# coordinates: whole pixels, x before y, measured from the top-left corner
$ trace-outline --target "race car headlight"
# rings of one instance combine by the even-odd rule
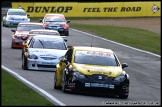
[[[122,72],[121,74],[114,79],[114,81],[121,82],[122,82],[126,79],[125,72]]]
[[[27,20],[29,19],[25,18],[22,20],[29,21]]]
[[[21,38],[21,35],[14,35],[15,38]]]
[[[83,78],[81,79],[85,78],[85,75],[82,74],[74,69],[73,72],[74,70],[73,75],[78,78]]]
[[[47,29],[51,29],[53,27],[46,25],[45,28]]]
[[[29,54],[28,58],[33,59],[38,59],[38,57],[34,54],[30,55]]]
[[[7,20],[15,20],[11,17],[8,17]]]
[[[30,22],[30,21],[29,17],[27,20]]]

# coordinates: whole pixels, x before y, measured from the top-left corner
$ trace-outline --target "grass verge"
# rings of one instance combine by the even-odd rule
[[[46,99],[42,96],[38,94],[38,93],[34,91],[30,88],[18,80],[16,79],[7,72],[2,69],[1,70],[2,77],[1,80],[2,80],[1,83],[2,83],[1,86],[2,87],[1,94],[2,92],[1,98],[1,102],[2,106],[54,106],[54,104],[53,104]]]
[[[156,54],[160,55],[160,35],[150,31],[136,28],[120,27],[111,26],[103,25],[94,25],[80,24],[70,23],[70,27],[73,28],[90,33],[107,39],[118,42],[124,44],[140,49],[155,53]]]
[[[146,30],[137,28],[121,27],[112,26],[104,25],[92,25],[82,24],[78,24],[71,22],[70,24],[70,28],[72,28],[87,32],[104,38],[107,39],[114,41],[130,46],[140,49],[144,50],[160,55],[161,50],[160,46],[161,42],[160,35],[156,33]],[[68,18],[66,19],[75,20],[90,20],[95,18]],[[37,17],[35,18],[31,18],[32,21],[34,21],[38,22],[39,19],[44,19],[42,18]],[[100,18],[101,20],[103,19],[101,18]]]

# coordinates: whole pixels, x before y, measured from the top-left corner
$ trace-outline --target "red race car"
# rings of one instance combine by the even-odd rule
[[[29,30],[30,31],[34,29],[45,29],[42,23],[19,23],[16,30],[12,30],[14,29],[10,30],[15,33],[12,35],[12,39],[11,48],[22,48],[22,44],[23,42],[22,38],[27,36],[29,34]]]
[[[43,19],[44,20],[40,19],[39,21],[44,24],[45,28],[45,29],[56,30],[60,33],[61,36],[69,36],[69,26],[70,20],[66,20],[65,16],[62,14],[46,14]]]

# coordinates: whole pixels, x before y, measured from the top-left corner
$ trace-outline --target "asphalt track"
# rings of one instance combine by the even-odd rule
[[[124,70],[129,74],[130,78],[130,91],[128,99],[119,99],[115,97],[109,96],[90,95],[84,94],[76,94],[64,93],[60,90],[57,90],[53,89],[53,82],[54,72],[41,71],[37,71],[23,70],[21,67],[21,50],[19,49],[11,49],[11,35],[14,33],[10,30],[14,28],[1,27],[1,64],[6,67],[12,70],[26,79],[36,85],[50,94],[66,105],[80,105],[103,106],[108,104],[108,102],[113,102],[124,104],[142,105],[155,103],[161,105],[161,68],[160,64],[161,60],[161,57],[151,54],[133,49],[101,39],[94,37],[90,36],[87,34],[70,29],[70,36],[67,37],[68,42],[67,43],[68,45],[87,46],[93,46],[112,49],[117,55],[121,63],[128,63],[129,67]]]

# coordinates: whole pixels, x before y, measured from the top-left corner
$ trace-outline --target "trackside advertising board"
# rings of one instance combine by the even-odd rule
[[[63,14],[67,17],[148,17],[161,16],[161,8],[160,1],[150,1],[146,2],[100,2],[88,3],[68,2],[12,2],[12,8],[18,8],[18,6],[20,6],[32,17],[44,17],[45,14],[50,13],[58,13]]]

